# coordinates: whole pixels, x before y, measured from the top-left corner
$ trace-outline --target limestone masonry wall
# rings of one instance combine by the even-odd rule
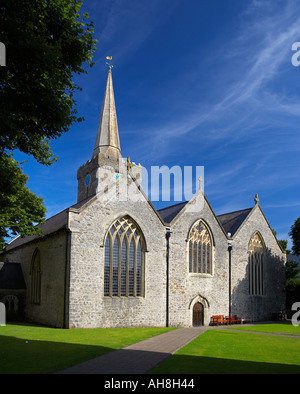
[[[70,273],[69,323],[70,327],[114,327],[165,326],[166,296],[166,250],[165,229],[161,221],[150,205],[136,188],[136,193],[140,195],[140,201],[119,201],[111,200],[105,201],[101,195],[80,213],[70,213],[71,242]],[[117,219],[128,214],[140,226],[146,241],[147,249],[145,259],[145,297],[112,297],[104,296],[104,245],[106,233],[113,222]],[[137,187],[133,183],[132,187]]]

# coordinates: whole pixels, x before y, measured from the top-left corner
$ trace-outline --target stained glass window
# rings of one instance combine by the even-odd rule
[[[212,240],[206,225],[201,221],[196,222],[192,228],[188,240],[189,267],[189,273],[197,273],[212,274]]]
[[[130,296],[132,297],[144,296],[144,270],[145,244],[143,236],[140,230],[133,220],[128,216],[126,216],[113,223],[113,224],[108,232],[105,244],[104,279],[104,296]]]
[[[258,233],[255,233],[251,239],[249,246],[249,295],[263,295],[264,288],[263,285],[263,277],[264,255],[265,255],[264,250],[264,245],[263,241],[261,237]]]

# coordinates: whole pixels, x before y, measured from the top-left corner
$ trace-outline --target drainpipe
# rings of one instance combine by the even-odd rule
[[[166,254],[166,327],[169,327],[169,239],[171,235],[170,228],[167,228],[166,231],[166,249],[167,247]]]
[[[231,315],[231,257],[232,247],[231,243],[228,243],[229,260],[229,315]]]
[[[66,240],[65,261],[65,269],[64,290],[64,297],[63,316],[63,328],[69,328],[69,299],[70,277],[70,259],[71,231],[67,227],[65,231],[66,233]]]

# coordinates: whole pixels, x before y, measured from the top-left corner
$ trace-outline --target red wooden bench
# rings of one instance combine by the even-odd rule
[[[228,322],[224,317],[223,315],[214,315],[213,314],[211,323],[212,325],[216,324],[218,326],[223,323],[224,324],[228,324]]]
[[[231,316],[226,316],[225,319],[227,320],[229,324],[237,323],[238,324],[242,324],[242,320],[235,315],[229,315]]]

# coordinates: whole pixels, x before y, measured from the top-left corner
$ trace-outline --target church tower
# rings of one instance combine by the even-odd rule
[[[119,135],[113,86],[112,77],[112,64],[108,62],[109,67],[106,85],[101,112],[93,154],[91,159],[78,169],[77,173],[78,185],[78,193],[77,202],[84,200],[98,193],[105,191],[105,187],[110,181],[114,182],[118,177],[122,175],[127,177],[128,170],[131,176],[141,184],[142,167],[130,162],[130,158],[122,159]],[[110,61],[112,57],[107,57]]]

